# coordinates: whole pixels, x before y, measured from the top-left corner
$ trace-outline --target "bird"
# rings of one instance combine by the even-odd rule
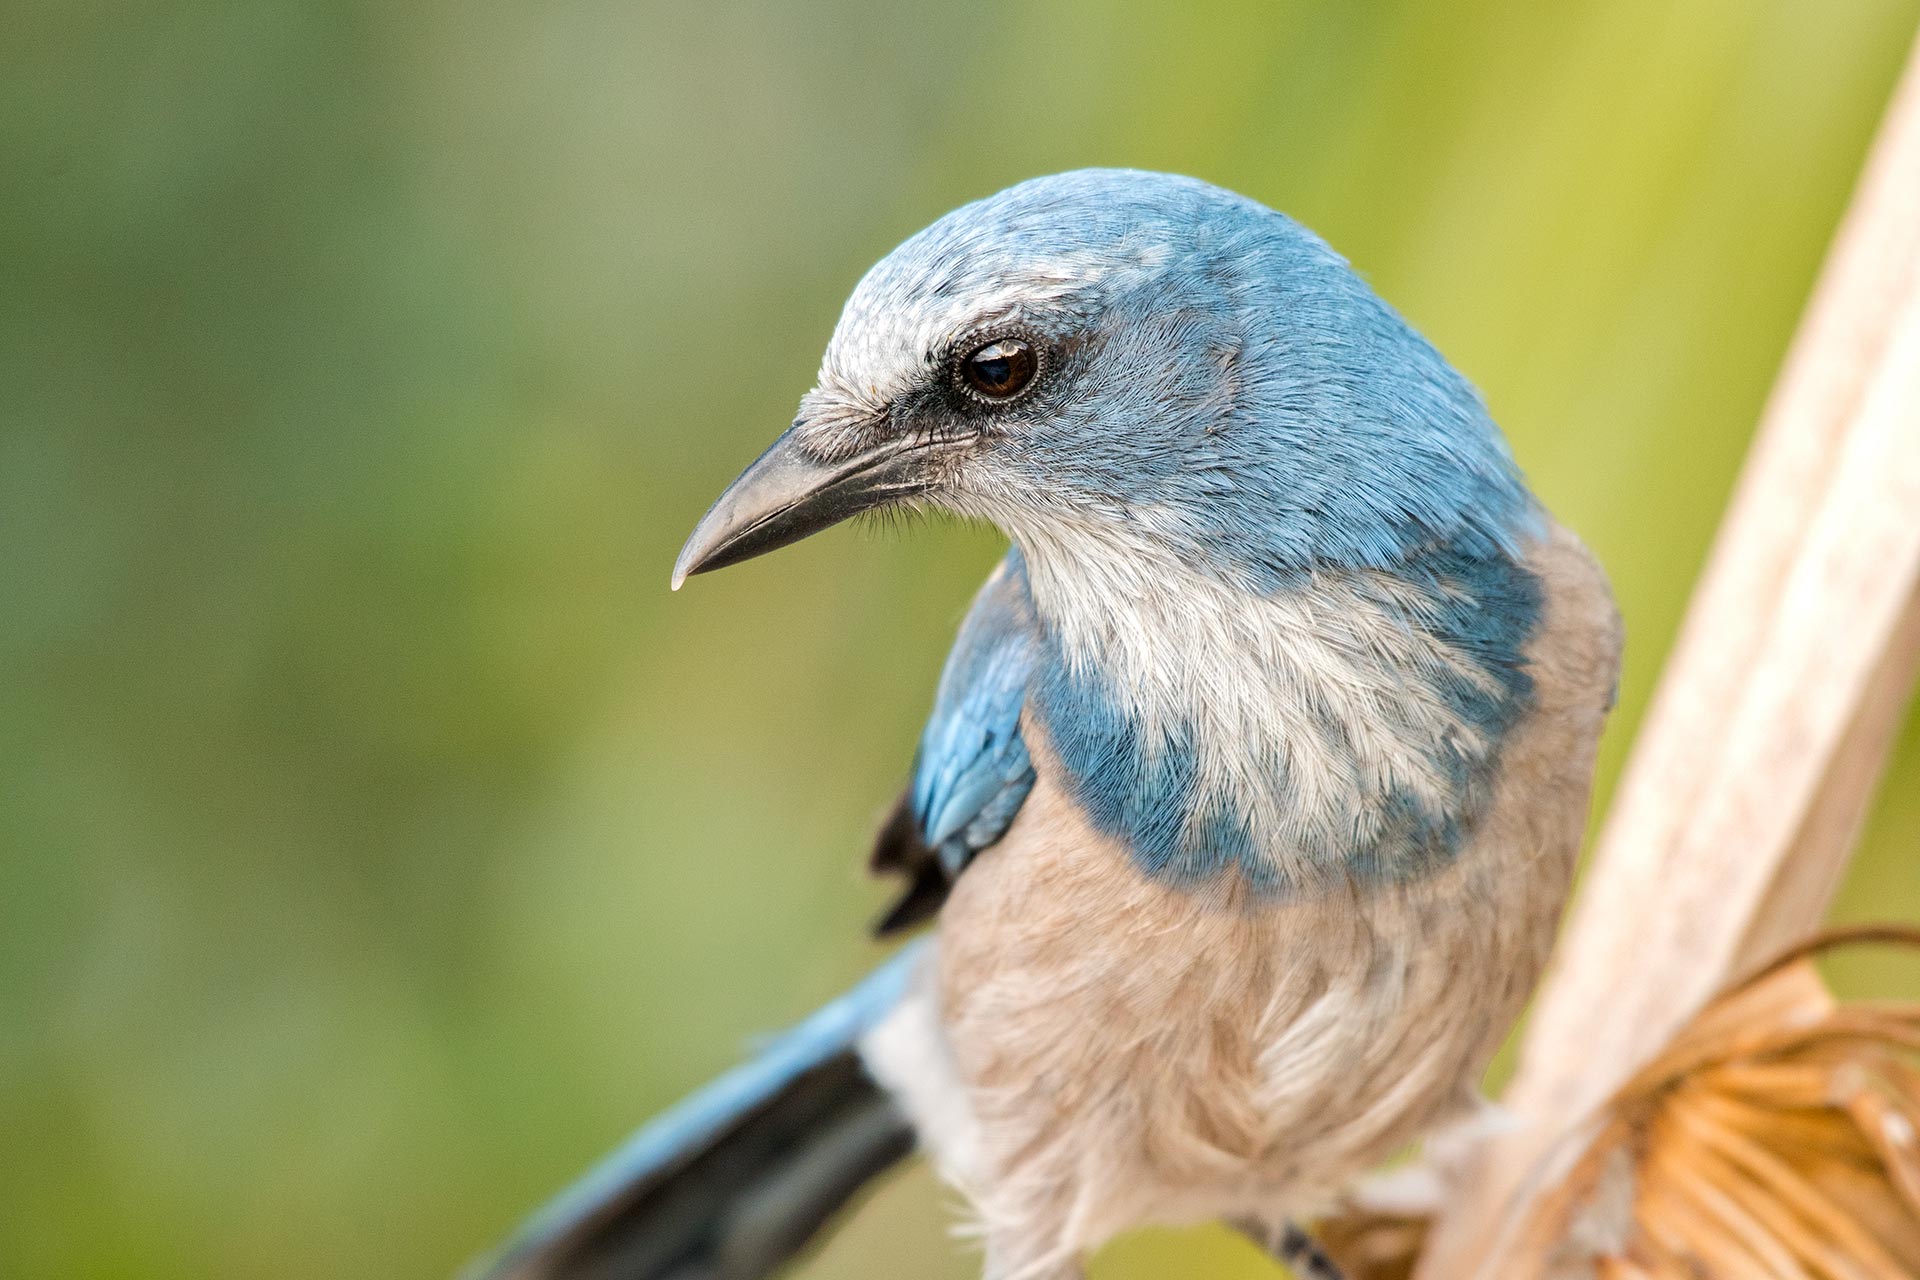
[[[1623,630],[1603,569],[1529,489],[1479,393],[1320,237],[1266,205],[1189,176],[1091,168],[1029,180],[954,210],[898,246],[855,285],[791,426],[715,500],[676,560],[672,587],[866,513],[932,511],[998,526],[1009,545],[958,628],[904,792],[876,837],[871,866],[900,886],[875,931],[884,939],[930,924],[857,986],[650,1125],[525,1225],[477,1274],[517,1280],[757,1280],[787,1265],[879,1173],[918,1149],[965,1199],[988,1280],[1073,1280],[1102,1242],[1141,1224],[1234,1223],[1313,1275],[1338,1274],[1302,1224],[1398,1153],[1480,1114],[1479,1080],[1546,963],[1584,832],[1598,740],[1615,698]]]

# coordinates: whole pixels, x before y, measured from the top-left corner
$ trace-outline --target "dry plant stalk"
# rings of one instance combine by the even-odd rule
[[[1548,1261],[1547,1275],[1625,1280],[1905,1280],[1920,1275],[1920,1003],[1838,1003],[1812,965],[1813,954],[1839,946],[1879,941],[1920,953],[1920,928],[1874,928],[1834,932],[1794,950],[1715,1000],[1539,1167],[1538,1211],[1518,1225],[1534,1237],[1513,1244]],[[1412,1272],[1425,1224],[1408,1217],[1358,1213],[1323,1223],[1320,1236],[1353,1280],[1402,1280]]]

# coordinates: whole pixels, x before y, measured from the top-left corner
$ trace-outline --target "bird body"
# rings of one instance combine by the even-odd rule
[[[1132,849],[1097,827],[1074,797],[1043,725],[1030,716],[1023,729],[1035,758],[1036,785],[1005,835],[957,879],[911,997],[863,1042],[867,1062],[906,1105],[928,1148],[978,1212],[996,1276],[1072,1274],[1073,1260],[1128,1226],[1215,1219],[1272,1221],[1314,1212],[1352,1180],[1474,1102],[1478,1077],[1520,1010],[1547,954],[1580,843],[1598,728],[1610,699],[1619,646],[1610,597],[1594,563],[1571,535],[1555,528],[1529,549],[1525,562],[1543,585],[1542,619],[1528,655],[1534,705],[1509,734],[1487,811],[1448,863],[1400,880],[1346,882],[1275,901],[1246,878],[1213,880],[1202,892],[1143,870]]]
[[[781,1249],[741,1246],[746,1200],[778,1205],[782,1249],[846,1197],[844,1170],[871,1166],[893,1132],[847,1098],[867,1090],[890,1104],[975,1207],[993,1280],[1060,1280],[1106,1237],[1135,1224],[1215,1218],[1274,1225],[1320,1207],[1351,1180],[1462,1110],[1544,964],[1584,827],[1594,752],[1618,672],[1619,623],[1602,573],[1527,491],[1478,395],[1325,244],[1280,213],[1189,178],[1098,169],[1031,181],[949,215],[892,253],[857,285],[793,427],[720,498],[683,551],[674,584],[879,506],[926,505],[999,525],[1013,544],[960,629],[903,799],[881,835],[873,862],[908,883],[883,933],[937,916],[937,936],[863,991],[859,1015],[747,1090],[702,1095],[683,1121],[634,1146],[587,1200],[511,1256],[521,1260],[643,1255],[581,1244],[619,1223],[625,1239],[698,1237],[667,1267],[521,1269],[516,1275],[759,1276]],[[799,1081],[842,1080],[829,1141],[798,1142]],[[800,1149],[852,1151],[839,1162],[794,1159]]]

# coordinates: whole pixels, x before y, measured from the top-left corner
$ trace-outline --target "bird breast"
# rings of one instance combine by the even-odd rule
[[[1594,750],[1617,670],[1620,628],[1602,577],[1574,538],[1555,530],[1528,553],[1545,589],[1542,621],[1527,652],[1536,696],[1505,744],[1489,810],[1452,862],[1400,880],[1348,880],[1279,900],[1229,875],[1199,891],[1147,875],[1120,841],[1096,828],[1069,790],[1043,726],[1030,727],[1038,784],[1008,835],[962,876],[941,916],[936,996],[952,1064],[973,1114],[970,1190],[987,1218],[1064,1196],[1052,1209],[1089,1243],[1132,1223],[1310,1204],[1414,1139],[1467,1097],[1523,1004],[1546,957],[1584,827]],[[1241,676],[1262,695],[1282,698],[1306,670],[1337,671],[1358,690],[1374,686],[1351,673],[1356,656],[1329,648],[1301,656],[1204,608],[1189,615],[1192,661],[1203,665],[1250,646],[1290,674]],[[1222,673],[1222,724],[1276,734],[1286,717],[1256,705]],[[1350,779],[1326,779],[1327,794],[1352,786]],[[1150,688],[1157,677],[1143,664],[1133,673]]]

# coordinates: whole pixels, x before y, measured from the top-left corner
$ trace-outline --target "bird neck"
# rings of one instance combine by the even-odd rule
[[[1540,592],[1532,575],[1512,556],[1431,544],[1388,568],[1327,565],[1305,568],[1275,588],[1252,590],[1205,564],[1195,565],[1154,539],[1105,527],[1052,525],[1017,539],[1045,651],[1032,696],[1077,798],[1100,827],[1123,839],[1149,873],[1182,881],[1208,880],[1235,869],[1257,888],[1288,894],[1350,877],[1400,879],[1447,863],[1488,802],[1501,739],[1531,701],[1523,651],[1537,620]]]

